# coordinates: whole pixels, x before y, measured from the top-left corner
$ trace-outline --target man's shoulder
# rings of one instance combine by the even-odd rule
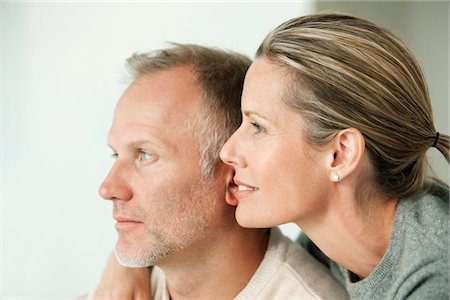
[[[167,289],[166,282],[166,278],[162,270],[156,266],[153,266],[151,270],[151,279],[150,277],[151,285],[152,299],[155,300],[170,300],[170,297]]]
[[[271,229],[271,235],[265,257],[247,286],[237,299],[344,299],[348,299],[348,295],[344,289],[331,275],[328,269],[326,268],[292,240],[286,237],[280,232],[278,228]]]
[[[285,237],[283,242],[287,244],[287,254],[281,269],[284,272],[289,273],[299,281],[306,291],[307,290],[312,294],[316,295],[318,299],[345,299],[349,296],[343,287],[332,275],[330,269],[309,253],[302,247],[293,241]]]

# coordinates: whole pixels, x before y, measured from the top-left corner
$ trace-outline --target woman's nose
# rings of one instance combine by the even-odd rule
[[[238,167],[242,167],[240,168],[246,167],[246,165],[244,157],[240,154],[238,140],[238,131],[236,131],[228,140],[223,146],[219,154],[220,157],[223,162],[235,168]]]

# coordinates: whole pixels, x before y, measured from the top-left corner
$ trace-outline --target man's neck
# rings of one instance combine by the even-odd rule
[[[216,233],[196,242],[192,245],[158,264],[165,274],[168,289],[171,299],[232,299],[244,288],[250,280],[263,259],[268,243],[269,231],[262,229],[245,229],[237,226],[233,229],[220,233]]]

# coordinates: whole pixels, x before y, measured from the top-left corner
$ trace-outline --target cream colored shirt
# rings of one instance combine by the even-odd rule
[[[330,271],[321,264],[302,248],[291,240],[283,235],[278,228],[272,228],[270,235],[269,244],[263,260],[254,275],[246,286],[234,299],[237,300],[252,299],[266,300],[285,299],[348,299],[348,294],[344,289],[331,275]],[[166,281],[164,274],[161,269],[155,266],[152,271],[151,277],[152,299],[157,300],[171,300],[167,290]]]

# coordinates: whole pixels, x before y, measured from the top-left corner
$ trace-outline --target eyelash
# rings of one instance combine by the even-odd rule
[[[255,129],[254,134],[260,134],[265,133],[266,129],[257,123],[255,122],[251,122],[251,124],[254,128]]]
[[[139,161],[144,161],[150,159],[150,157],[146,159],[143,159],[143,155],[144,155],[148,154],[147,155],[151,156],[153,155],[149,152],[143,151],[144,150],[139,150]],[[113,153],[112,155],[111,153],[111,158],[115,160],[117,160],[118,156],[118,153]]]
[[[150,158],[152,155],[152,153],[141,150],[139,150],[139,161],[145,161],[149,159],[150,159]],[[149,158],[145,159],[143,159],[143,155],[147,155],[146,154],[150,156]]]

